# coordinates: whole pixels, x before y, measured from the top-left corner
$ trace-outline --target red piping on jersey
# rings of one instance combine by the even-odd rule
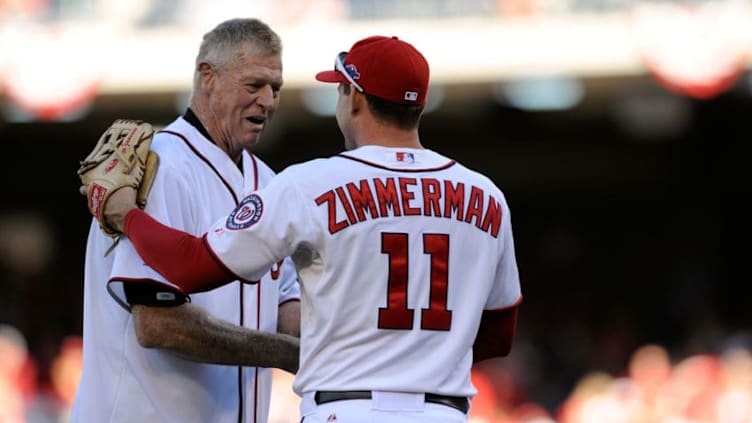
[[[518,307],[522,302],[524,296],[520,295],[520,297],[512,304],[508,306],[500,308],[484,310],[485,311],[495,312],[499,311],[503,311]]]
[[[168,133],[176,136],[182,139],[186,144],[194,153],[197,156],[211,168],[212,170],[223,183],[230,192],[236,205],[238,204],[239,200],[237,194],[232,187],[227,181],[208,159],[201,154],[198,150],[183,134],[176,132],[168,130],[162,130],[161,132]]]
[[[259,177],[257,163],[255,155],[251,154],[248,155],[251,157],[254,174],[254,186],[253,190],[255,191],[259,189],[258,183]]]
[[[242,366],[238,366],[238,393],[240,408],[240,412],[238,418],[238,423],[243,423],[244,407],[245,403],[244,398],[243,382],[244,376],[244,369]],[[244,327],[245,315],[244,283],[239,283],[239,305],[240,311],[239,322],[239,326]],[[254,399],[254,423],[256,423],[256,402]],[[209,249],[205,236],[203,240],[206,248]],[[254,394],[257,389],[254,385]]]
[[[349,159],[355,161],[374,167],[387,170],[398,172],[405,172],[409,173],[422,172],[427,172],[440,171],[448,168],[456,164],[456,160],[451,160],[443,165],[431,168],[408,169],[400,168],[395,168],[386,166],[379,164],[363,159],[356,157],[351,156],[344,153],[341,153],[334,157],[339,157]]]
[[[255,372],[254,407],[254,422],[257,422],[258,401],[259,372],[259,368],[255,367]],[[256,285],[257,289],[257,293],[256,330],[260,330],[261,326],[260,324],[261,314],[261,298],[262,292],[260,283]]]
[[[254,284],[259,282],[257,281],[251,281],[243,278],[239,275],[235,274],[221,259],[212,249],[207,240],[206,233],[202,237],[202,242],[204,247],[214,260],[218,266],[220,266],[227,273],[233,275],[234,279],[238,280],[244,284]],[[216,288],[222,286],[227,283],[222,283],[215,285],[213,285],[209,288],[204,289],[204,291]],[[186,291],[186,293],[193,293],[197,291]]]
[[[254,423],[256,423],[258,419],[258,402],[259,368],[256,366],[254,373]],[[257,285],[257,303],[256,330],[260,330],[261,302],[261,286],[259,282]],[[256,159],[254,155],[250,153],[254,174],[254,191],[258,189],[258,183],[259,177]],[[244,284],[241,284],[241,293],[244,288]]]

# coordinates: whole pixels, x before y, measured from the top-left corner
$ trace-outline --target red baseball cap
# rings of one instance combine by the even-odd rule
[[[429,77],[429,66],[423,55],[412,45],[395,37],[372,36],[356,42],[349,51],[340,53],[335,60],[335,70],[319,72],[316,76],[317,81],[336,83],[344,83],[352,86],[357,90],[390,102],[412,105],[424,105],[428,89]]]

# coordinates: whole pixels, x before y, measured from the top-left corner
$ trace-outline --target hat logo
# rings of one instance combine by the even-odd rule
[[[404,100],[409,101],[417,101],[418,97],[418,93],[416,92],[410,91],[406,91],[404,95]]]
[[[345,66],[345,69],[350,76],[354,79],[358,79],[360,78],[360,74],[357,70],[356,66],[353,64],[349,64]]]

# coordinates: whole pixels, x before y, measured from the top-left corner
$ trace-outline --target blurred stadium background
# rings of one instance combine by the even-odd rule
[[[473,377],[480,392],[470,417],[474,423],[559,422],[563,423],[752,422],[752,351],[749,266],[750,236],[746,198],[750,193],[747,150],[752,104],[752,6],[749,0],[661,1],[599,0],[161,0],[0,0],[0,136],[5,158],[0,170],[5,187],[0,208],[0,422],[65,422],[80,367],[83,253],[90,216],[77,192],[76,167],[111,121],[118,117],[139,118],[164,126],[184,110],[190,88],[193,62],[202,35],[223,19],[252,15],[267,21],[284,39],[285,82],[280,109],[256,152],[278,171],[295,162],[339,152],[342,142],[333,117],[335,90],[315,84],[313,73],[331,67],[335,54],[366,34],[397,35],[421,48],[432,65],[432,84],[421,134],[424,144],[492,177],[505,190],[512,210],[524,296],[517,342],[510,357],[477,365]],[[279,372],[270,423],[297,422],[297,398],[289,392],[290,376]]]

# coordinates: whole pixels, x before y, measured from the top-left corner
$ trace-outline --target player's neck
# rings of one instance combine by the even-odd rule
[[[380,126],[376,128],[372,128],[367,133],[363,133],[356,137],[356,143],[357,147],[371,145],[395,148],[400,148],[423,149],[417,130],[405,130],[388,127]]]

